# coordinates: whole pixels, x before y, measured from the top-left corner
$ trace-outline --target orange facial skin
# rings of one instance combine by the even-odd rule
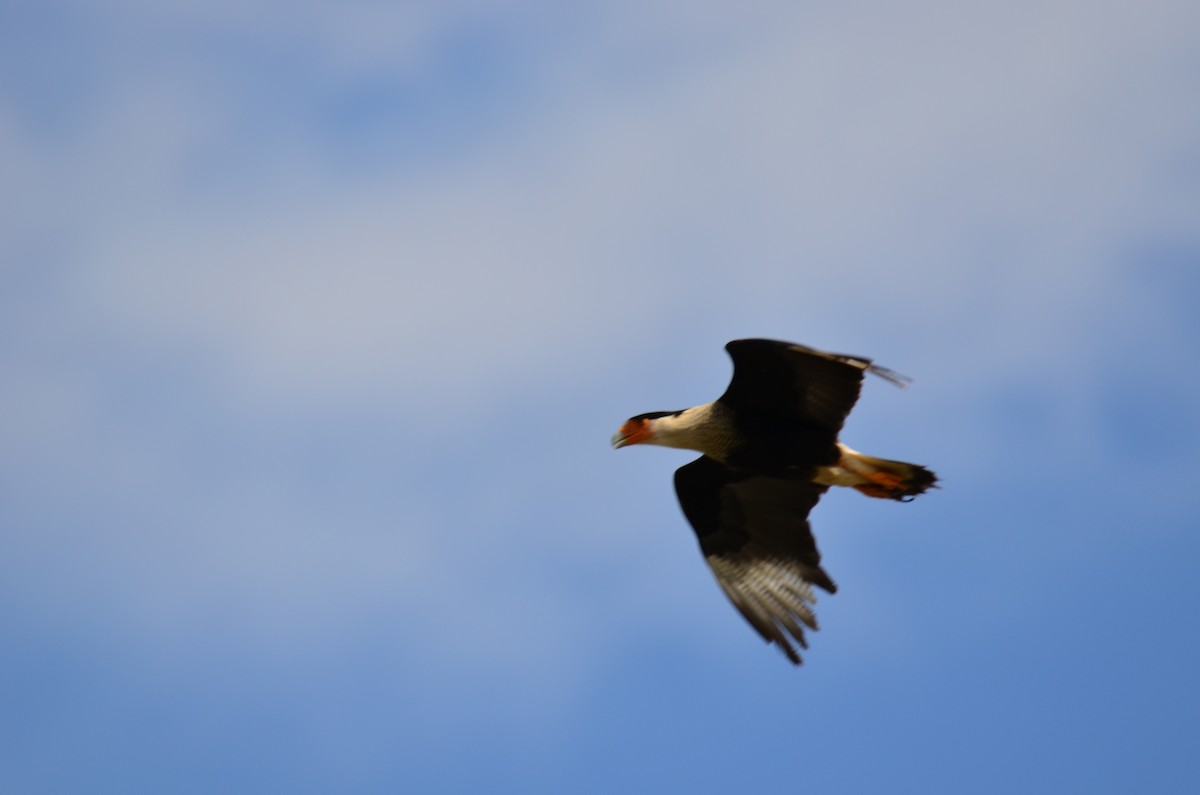
[[[619,431],[614,436],[612,440],[613,447],[617,448],[647,442],[653,437],[653,432],[650,426],[650,421],[645,419],[631,419],[622,425]]]

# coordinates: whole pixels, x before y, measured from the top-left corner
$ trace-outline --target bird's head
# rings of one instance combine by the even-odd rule
[[[644,443],[655,443],[655,423],[659,418],[677,415],[681,412],[652,412],[633,417],[626,421],[612,438],[612,446],[618,449],[625,446]]]

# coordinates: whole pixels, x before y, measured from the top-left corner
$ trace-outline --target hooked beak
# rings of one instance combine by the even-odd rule
[[[612,438],[612,444],[615,449],[648,441],[653,435],[648,421],[643,420],[628,420]]]

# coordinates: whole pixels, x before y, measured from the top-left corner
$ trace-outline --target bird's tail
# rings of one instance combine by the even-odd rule
[[[862,479],[863,483],[853,484],[854,488],[871,497],[908,501],[931,488],[936,488],[937,476],[930,470],[920,465],[873,457],[843,448],[842,466],[852,471]]]

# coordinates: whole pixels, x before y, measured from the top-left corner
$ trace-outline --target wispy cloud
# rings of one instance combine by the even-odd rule
[[[1194,439],[1199,380],[1183,364],[1195,346],[1194,308],[1182,296],[1199,243],[1194,3],[1106,4],[1069,2],[967,7],[935,2],[893,9],[860,3],[822,9],[758,2],[734,16],[719,4],[52,4],[0,29],[38,31],[76,44],[60,60],[1,33],[19,87],[0,90],[0,519],[5,617],[43,621],[62,644],[90,645],[89,625],[132,650],[158,649],[172,667],[251,648],[262,659],[301,658],[315,670],[329,647],[363,648],[428,684],[390,697],[451,702],[448,724],[490,692],[500,725],[537,701],[531,721],[559,719],[633,636],[723,653],[709,627],[694,627],[693,584],[708,577],[697,558],[664,573],[657,561],[693,552],[668,488],[673,459],[621,456],[619,477],[604,445],[612,423],[637,412],[711,399],[729,372],[719,344],[737,335],[777,336],[879,357],[919,383],[904,396],[869,389],[848,432],[902,448],[945,470],[960,497],[930,508],[936,527],[981,518],[997,490],[1060,477],[1092,502],[1115,466],[1162,518],[1178,509],[1156,499],[1195,474],[1187,457],[1140,450],[1137,467],[1127,452],[1150,437]],[[911,612],[889,605],[888,571],[850,536],[828,542],[840,559],[885,570],[857,595],[885,606],[875,620],[839,614],[855,643],[897,644]],[[878,521],[871,507],[829,500],[829,526]],[[1002,623],[1021,613],[1021,595],[978,608]],[[1167,249],[1184,262],[1146,274]]]

